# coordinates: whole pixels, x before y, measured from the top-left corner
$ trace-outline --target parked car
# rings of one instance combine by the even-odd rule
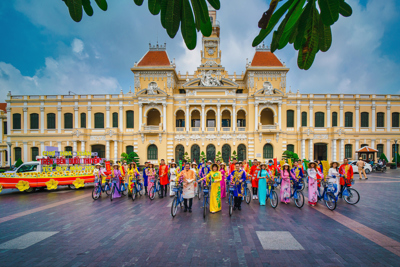
[[[353,170],[353,173],[358,173],[358,166],[356,165],[357,161],[351,161],[348,163],[352,166]],[[369,163],[365,163],[364,170],[365,168],[365,173],[368,174],[372,172],[372,167]]]

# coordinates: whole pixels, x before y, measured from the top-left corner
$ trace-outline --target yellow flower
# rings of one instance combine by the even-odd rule
[[[30,188],[29,183],[29,182],[21,180],[16,184],[16,188],[18,188],[21,192],[26,190]]]
[[[50,179],[49,181],[45,183],[47,185],[47,189],[50,190],[57,189],[58,183],[59,182],[53,179]]]
[[[84,187],[84,180],[79,178],[78,178],[73,182],[73,184],[75,187],[76,188]]]
[[[2,192],[3,188],[3,187],[0,183],[0,194]]]

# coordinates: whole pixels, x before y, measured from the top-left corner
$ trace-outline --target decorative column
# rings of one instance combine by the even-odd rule
[[[41,147],[39,156],[42,156],[44,151],[45,151],[45,148],[44,141],[41,141],[40,143]]]
[[[391,151],[390,141],[392,140],[388,139],[387,138],[387,143],[386,147],[387,149],[386,156],[390,161],[391,155],[390,151]]]
[[[27,111],[28,108],[26,107],[23,108],[23,112],[24,128],[24,132],[26,135],[28,127]]]
[[[76,105],[74,108],[74,125],[75,129],[79,128],[79,116],[78,111],[79,109]]]
[[[73,141],[73,152],[76,152],[77,150],[77,141]]]
[[[372,101],[372,122],[371,120],[372,124],[371,122],[372,126],[372,132],[375,132],[376,128],[376,106],[375,101]]]
[[[81,141],[81,151],[86,151],[85,148],[85,141]]]
[[[337,161],[337,147],[336,142],[337,144],[337,139],[333,139],[332,144],[333,152],[333,156],[332,160],[334,161]]]
[[[186,132],[189,132],[190,127],[190,123],[189,120],[190,122],[189,109],[190,108],[189,104],[186,104],[185,120]]]
[[[44,133],[44,129],[45,125],[44,123],[45,119],[44,120],[45,115],[44,117],[44,112],[45,108],[44,107],[40,107],[40,133]]]
[[[301,142],[301,159],[305,159],[305,139],[302,139]]]
[[[92,107],[90,106],[87,107],[88,113],[88,117],[87,115],[88,123],[87,128],[90,129],[92,128],[92,122],[91,124],[92,120],[91,111]]]
[[[221,105],[219,104],[217,104],[217,131],[220,132],[221,121],[219,120],[221,119],[220,116],[221,118],[220,113],[220,109]]]
[[[298,132],[301,124],[301,111],[300,100],[298,100],[297,103],[297,115],[296,113],[297,120],[297,124],[296,122],[297,127],[296,128]]]
[[[309,160],[312,161],[313,159],[313,140],[311,139],[309,139]]]
[[[282,116],[282,112],[281,107],[282,107],[282,103],[278,103],[278,120],[279,130],[283,129],[282,128],[281,123]]]
[[[236,104],[233,104],[232,106],[233,116],[233,120],[232,124],[233,128],[233,132],[237,131],[236,130],[236,123],[237,125],[236,116]]]
[[[390,132],[391,130],[391,110],[390,101],[388,101],[386,116],[387,114],[387,123],[386,121],[387,132]]]
[[[201,117],[202,132],[206,131],[205,130],[205,104],[203,104],[201,105],[202,109],[202,115],[201,113],[202,119]]]
[[[166,132],[167,128],[167,117],[166,110],[167,104],[165,103],[163,103],[163,131]]]
[[[360,148],[359,145],[359,140],[357,140],[359,139],[355,140],[355,150],[358,150]]]
[[[59,105],[57,108],[58,113],[57,116],[57,132],[60,133],[61,133],[61,128],[62,126],[61,127],[62,123],[61,125],[62,120],[61,115],[62,117],[61,113],[62,109]]]
[[[143,104],[141,103],[139,103],[139,132],[143,131],[142,130],[142,116],[143,116],[142,114]]]
[[[109,160],[110,158],[110,142],[108,139],[106,142],[106,159]]]
[[[114,161],[115,163],[118,159],[118,141],[114,141]]]
[[[11,133],[11,108],[9,107],[6,108],[7,114],[7,135],[10,135]],[[11,147],[11,142],[10,145]],[[8,158],[9,160],[9,157]]]
[[[3,141],[3,120],[4,119],[0,118],[0,143],[4,142]],[[9,121],[8,123],[10,123]]]
[[[28,160],[28,153],[27,142],[23,142],[23,156],[24,162],[27,162]]]
[[[11,147],[12,143],[11,142],[7,142],[8,147],[7,145],[8,160],[8,166],[11,166]],[[9,126],[8,129],[10,128]]]
[[[375,149],[375,141],[373,138],[371,141],[371,147]]]
[[[344,127],[344,117],[343,110],[344,106],[343,105],[343,101],[340,101],[340,106],[339,104],[340,112],[340,127]]]
[[[358,101],[356,101],[355,112],[355,118],[356,116],[355,120],[356,132],[358,132],[360,127],[360,122],[359,115],[360,117],[359,106]]]
[[[345,148],[344,139],[341,139],[340,142],[340,157],[339,161],[342,161],[344,159],[345,155]]]
[[[331,124],[331,105],[329,99],[327,102],[327,123],[326,127],[332,127]]]
[[[61,145],[61,141],[56,142],[58,143],[58,151],[61,151],[62,149]]]
[[[119,108],[119,128],[120,132],[123,132],[123,125],[124,127],[123,120],[123,108],[121,105]],[[141,108],[138,109],[141,110]]]
[[[310,100],[309,109],[309,125],[310,127],[314,127],[313,124],[313,116],[314,118],[313,111],[313,104],[312,100]]]
[[[259,118],[258,109],[258,103],[257,103],[254,105],[255,109],[255,116],[254,114],[255,120],[255,129],[253,130],[258,131],[258,116]]]
[[[110,106],[106,106],[106,128],[110,128]]]

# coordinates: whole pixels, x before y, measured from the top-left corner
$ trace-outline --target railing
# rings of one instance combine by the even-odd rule
[[[211,131],[209,132],[214,131],[215,131],[215,127],[207,127],[207,131]]]
[[[159,126],[155,126],[151,125],[149,126],[144,126],[145,131],[157,131],[161,128]]]
[[[222,127],[222,131],[231,131],[231,128],[229,127]]]
[[[191,127],[191,131],[193,132],[197,132],[200,131],[200,127]]]
[[[183,127],[176,127],[176,131],[178,132],[182,132],[186,129]]]
[[[243,132],[247,131],[246,130],[246,127],[238,127],[238,131]]]
[[[275,125],[261,125],[261,130],[276,130],[277,128],[277,126]]]

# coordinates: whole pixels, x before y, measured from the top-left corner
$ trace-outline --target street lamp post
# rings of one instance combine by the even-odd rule
[[[397,144],[398,140],[396,138],[395,142],[394,151],[395,149],[394,153],[395,165],[395,169],[397,169],[397,155],[398,153],[397,148]]]

